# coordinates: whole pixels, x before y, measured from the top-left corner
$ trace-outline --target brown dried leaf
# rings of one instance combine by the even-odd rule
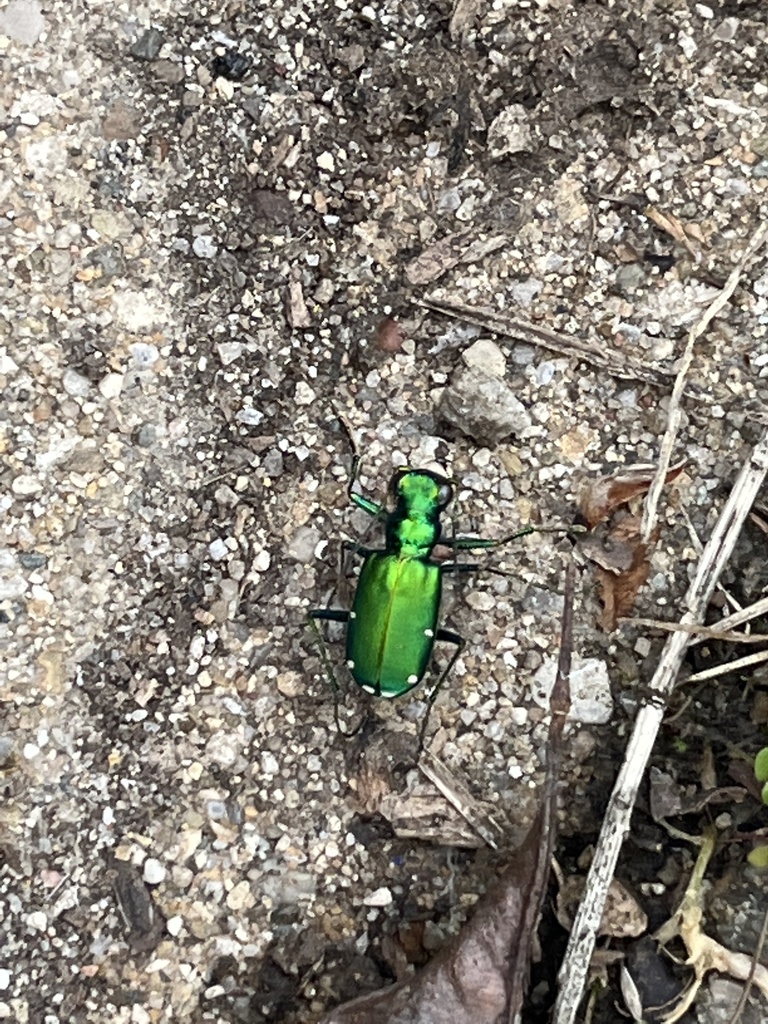
[[[647,217],[668,234],[679,244],[684,246],[695,259],[700,258],[700,247],[692,243],[692,238],[698,243],[693,231],[689,232],[686,226],[678,218],[671,214],[665,214],[649,205],[644,212]]]
[[[598,931],[598,935],[619,938],[636,937],[644,933],[648,926],[648,918],[638,901],[627,887],[615,877],[610,884]],[[563,928],[570,931],[577,910],[584,892],[586,877],[576,874],[564,880],[560,887],[556,903],[556,916]]]
[[[421,972],[407,980],[380,991],[352,1000],[329,1013],[322,1024],[444,1024],[498,1024],[506,1019],[512,993],[511,984],[520,950],[529,951],[534,931],[526,920],[538,894],[533,889],[540,882],[537,866],[540,848],[548,846],[543,835],[546,817],[543,807],[524,842],[508,867],[477,904],[473,917],[455,939],[444,947]]]
[[[401,326],[394,318],[387,316],[378,325],[376,331],[376,347],[382,351],[390,353],[395,353],[401,351],[404,340],[404,334]]]
[[[446,236],[427,248],[406,266],[405,271],[408,281],[414,285],[421,285],[430,283],[458,264],[464,262],[476,262],[507,244],[508,239],[504,234],[480,240],[470,239],[466,233],[457,232]]]
[[[590,528],[607,519],[611,511],[648,491],[655,472],[655,467],[644,465],[624,469],[621,473],[589,480],[583,489],[579,500],[580,510]],[[665,481],[667,485],[675,480],[688,464],[687,458],[669,469]]]
[[[454,0],[453,9],[449,25],[450,38],[455,41],[463,39],[464,35],[473,27],[486,0]]]
[[[618,522],[611,532],[611,538],[628,546],[632,553],[632,560],[628,569],[617,573],[598,567],[598,575],[604,607],[599,621],[602,628],[609,632],[615,630],[619,618],[627,615],[633,608],[637,594],[647,578],[649,570],[648,554],[658,539],[659,531],[654,531],[649,546],[641,541],[641,518],[633,516],[628,516]]]
[[[299,281],[294,280],[289,283],[287,316],[289,324],[293,328],[308,328],[311,324],[311,319],[304,299],[302,286]]]
[[[710,804],[731,804],[743,802],[747,794],[745,789],[740,786],[726,786],[702,790],[695,786],[683,786],[670,775],[652,766],[650,774],[650,808],[652,817],[657,821],[686,814],[699,813]]]

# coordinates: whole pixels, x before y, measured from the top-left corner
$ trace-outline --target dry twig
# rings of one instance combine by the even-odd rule
[[[655,936],[662,944],[666,944],[679,935],[685,944],[688,954],[687,964],[694,969],[694,980],[675,1007],[664,1019],[664,1024],[674,1024],[681,1019],[693,1004],[706,974],[713,969],[743,981],[750,980],[768,999],[768,970],[747,954],[732,951],[707,935],[702,928],[703,912],[703,899],[702,886],[707,867],[716,847],[716,830],[710,826],[704,833],[695,865],[681,904],[675,913],[657,932]]]
[[[607,894],[643,775],[690,639],[685,632],[675,632],[667,641],[650,687],[656,699],[641,708],[604,819],[594,859],[589,872],[585,898],[578,911],[560,974],[561,986],[555,1007],[554,1024],[572,1024],[578,1008]],[[684,600],[683,624],[696,624],[702,621],[716,582],[731,554],[742,526],[768,471],[768,431],[766,431],[743,467],[703,552],[696,575]]]
[[[613,357],[603,343],[587,341],[509,316],[485,307],[477,307],[429,296],[415,302],[424,307],[482,327],[499,335],[517,341],[538,345],[569,357],[576,357],[603,368],[620,379],[638,380],[668,386],[672,374],[635,361],[623,353],[617,351]]]
[[[658,505],[671,461],[681,419],[681,402],[693,360],[695,344],[715,317],[720,313],[730,300],[744,270],[763,244],[768,233],[768,221],[757,228],[741,258],[732,271],[723,288],[689,332],[670,398],[667,427],[660,446],[659,462],[644,506],[642,532],[643,539],[648,542],[656,525]]]

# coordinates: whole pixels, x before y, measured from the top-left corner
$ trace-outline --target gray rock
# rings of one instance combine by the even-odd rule
[[[506,382],[475,367],[466,367],[456,373],[451,383],[444,391],[440,402],[439,413],[441,418],[482,445],[493,447],[511,435],[517,435],[531,426],[531,419],[527,411]]]
[[[0,14],[0,33],[9,37],[14,41],[27,45],[35,44],[45,28],[45,20],[42,13],[41,5],[35,0],[13,0]]]
[[[105,245],[91,251],[90,262],[101,270],[100,282],[103,283],[122,274],[125,268],[125,264],[121,249],[112,245]]]
[[[157,56],[164,42],[164,37],[161,31],[157,28],[151,27],[141,35],[131,47],[130,52],[133,57],[142,60],[154,60]]]
[[[521,104],[513,104],[503,110],[494,120],[488,129],[488,147],[490,155],[497,159],[503,156],[533,150],[533,136],[529,113]]]
[[[631,295],[645,284],[647,277],[647,272],[641,265],[636,263],[623,265],[616,274],[616,284],[621,293],[627,295]]]
[[[480,338],[467,348],[462,354],[462,360],[467,367],[475,368],[493,377],[503,378],[506,370],[506,359],[503,352],[496,343],[489,339]]]

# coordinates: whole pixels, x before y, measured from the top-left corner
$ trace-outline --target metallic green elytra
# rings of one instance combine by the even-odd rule
[[[425,674],[438,630],[438,620],[442,590],[442,571],[439,565],[430,561],[432,551],[440,536],[440,514],[451,499],[453,492],[449,481],[428,470],[400,470],[392,479],[390,490],[396,501],[395,510],[386,517],[386,550],[367,554],[360,576],[347,628],[346,657],[352,676],[359,685],[377,696],[396,697],[406,693],[419,683]]]
[[[338,685],[316,620],[336,621],[346,624],[346,662],[352,676],[359,686],[374,696],[397,697],[406,694],[419,684],[426,673],[436,640],[450,643],[456,649],[438,680],[426,695],[428,711],[466,642],[459,634],[439,627],[443,573],[479,569],[479,565],[437,562],[432,557],[437,542],[455,551],[495,548],[532,531],[532,527],[496,541],[479,538],[442,539],[440,517],[453,497],[453,481],[429,470],[399,469],[390,481],[390,494],[395,504],[392,512],[353,490],[358,461],[356,457],[348,491],[352,503],[385,523],[385,549],[355,548],[365,558],[350,611],[326,608],[310,610],[308,618],[318,639],[324,666],[335,691]],[[421,730],[420,745],[428,719],[426,715]]]

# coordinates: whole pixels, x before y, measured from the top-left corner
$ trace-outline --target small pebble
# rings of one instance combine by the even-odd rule
[[[393,901],[393,896],[391,890],[386,887],[380,887],[364,897],[363,902],[364,906],[377,907],[385,907],[391,905]]]
[[[143,866],[143,878],[146,883],[152,885],[156,885],[162,883],[166,877],[166,868],[160,861],[154,858],[147,858]]]

